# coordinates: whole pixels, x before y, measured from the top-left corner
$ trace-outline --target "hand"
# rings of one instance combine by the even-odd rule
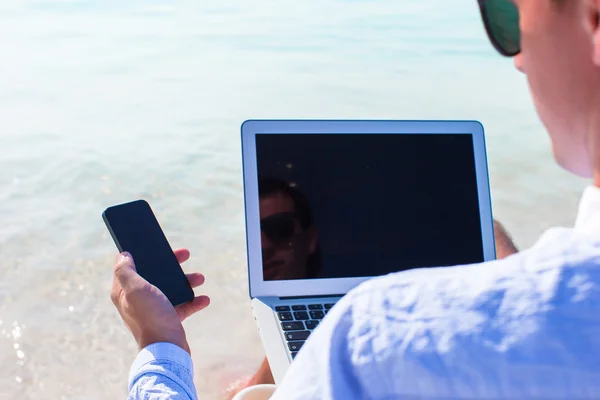
[[[174,308],[165,295],[156,287],[137,274],[133,258],[129,253],[122,253],[118,256],[114,269],[113,283],[111,291],[111,298],[126,325],[133,335],[140,350],[151,344],[159,342],[168,342],[176,345],[191,353],[181,321],[210,305],[210,299],[206,296],[195,297],[192,301],[178,306]],[[199,273],[186,274],[193,289],[204,283],[204,276]],[[182,263],[189,259],[191,253],[186,249],[178,249],[174,251],[178,261]]]

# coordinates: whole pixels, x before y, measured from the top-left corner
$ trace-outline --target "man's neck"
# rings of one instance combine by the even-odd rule
[[[589,159],[592,165],[592,181],[595,186],[600,188],[600,135],[595,135],[594,137],[588,138],[588,147]]]
[[[600,188],[600,112],[597,111],[600,109],[600,93],[596,89],[589,100],[588,108],[583,110],[584,111],[583,115],[587,114],[588,117],[586,122],[587,129],[586,142],[588,161],[591,165],[591,174],[593,185]],[[600,68],[593,84],[596,88],[600,88]]]
[[[587,144],[588,158],[591,163],[593,183],[595,186],[600,188],[600,114],[594,114],[590,122],[592,123],[588,126],[591,128],[588,132],[586,143]]]
[[[600,188],[600,171],[596,170],[594,172],[593,183],[596,187]]]

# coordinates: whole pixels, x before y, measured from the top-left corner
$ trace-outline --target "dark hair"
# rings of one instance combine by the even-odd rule
[[[285,182],[285,181],[274,178],[267,178],[259,182],[259,198],[267,197],[267,196],[279,193],[287,196],[291,198],[294,204],[294,212],[303,229],[305,230],[313,226],[313,221],[308,200],[299,190]]]
[[[282,194],[292,199],[294,206],[294,212],[304,231],[314,226],[313,216],[312,215],[309,202],[305,195],[295,187],[280,179],[276,178],[267,178],[259,180],[259,198],[263,198],[275,194]],[[321,248],[317,245],[314,252],[307,257],[307,278],[313,278],[317,276],[321,269]]]

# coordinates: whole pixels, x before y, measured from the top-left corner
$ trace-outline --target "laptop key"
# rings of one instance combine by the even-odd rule
[[[323,309],[323,305],[319,304],[310,304],[309,306],[308,304],[308,309],[311,310],[319,310]]]
[[[279,312],[278,315],[280,321],[289,321],[293,320],[293,317],[291,312]]]
[[[310,315],[312,319],[320,320],[320,319],[324,318],[324,312],[322,311],[310,311]]]
[[[292,352],[291,354],[293,360],[295,358],[298,353],[299,352]]]
[[[327,310],[331,309],[334,305],[335,304],[325,304],[324,306],[326,310]]]
[[[308,320],[309,318],[309,316],[307,312],[305,311],[300,311],[298,312],[294,312],[294,316],[296,320]]]
[[[279,312],[290,311],[290,307],[288,306],[275,306],[275,310]]]
[[[288,347],[290,351],[295,352],[299,351],[305,342],[303,341],[296,341],[292,342],[288,342]]]
[[[306,310],[306,306],[304,305],[293,305],[291,310],[298,311]]]
[[[293,341],[306,340],[308,337],[310,333],[309,331],[291,331],[285,333],[285,336],[288,341]]]
[[[316,328],[319,323],[319,321],[317,320],[309,320],[305,322],[306,326],[306,329],[310,329],[311,330]]]
[[[304,324],[302,321],[295,321],[293,322],[282,322],[281,324],[282,328],[284,331],[303,330],[305,329]],[[312,321],[308,321],[307,320],[307,325],[308,323]]]

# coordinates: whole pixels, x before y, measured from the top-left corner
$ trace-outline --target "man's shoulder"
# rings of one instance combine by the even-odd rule
[[[475,264],[429,268],[421,268],[402,271],[369,280],[352,291],[350,297],[357,298],[373,297],[377,299],[394,298],[388,304],[401,304],[417,298],[417,295],[431,292],[443,296],[476,298],[484,292],[501,288],[527,289],[538,284],[525,277],[541,276],[552,273],[562,278],[566,274],[589,272],[600,277],[600,238],[595,240],[579,235],[571,229],[555,228],[545,232],[533,247],[502,260],[494,260]],[[395,296],[399,290],[404,294],[399,299]]]
[[[365,382],[375,379],[384,371],[390,376],[388,393],[403,393],[408,387],[418,393],[447,394],[458,390],[456,385],[473,385],[481,376],[498,377],[495,367],[519,362],[525,353],[531,360],[540,362],[530,379],[546,377],[543,366],[559,366],[570,360],[577,360],[572,370],[583,371],[597,364],[595,354],[589,354],[589,347],[580,344],[594,342],[600,333],[600,318],[596,310],[600,297],[600,243],[577,235],[571,229],[547,231],[532,248],[505,259],[470,265],[409,270],[369,280],[353,290],[340,302],[337,314],[343,318],[351,360],[360,370]],[[474,387],[461,394],[477,397],[488,390],[485,378],[479,387]],[[505,380],[515,386],[521,377],[517,367]],[[586,329],[565,330],[565,326],[575,324],[585,325]],[[447,368],[450,364],[455,366],[451,377]]]
[[[548,320],[554,318],[553,314],[575,311],[579,314],[600,300],[600,240],[596,241],[579,236],[570,229],[553,229],[545,233],[534,246],[527,250],[504,259],[469,265],[408,270],[369,280],[350,292],[345,302],[352,317],[355,334],[359,335],[367,327],[375,327],[380,332],[386,332],[401,341],[409,340],[415,333],[416,325],[421,335],[438,337],[456,337],[484,331],[491,326],[518,324],[529,318],[537,318],[539,323],[540,315]]]
[[[558,309],[581,309],[584,303],[590,305],[600,299],[600,240],[596,241],[579,236],[570,229],[553,229],[545,233],[534,246],[527,250],[504,259],[469,265],[408,270],[369,280],[350,292],[345,300],[357,330],[364,324],[370,326],[381,324],[383,330],[393,329],[399,337],[410,337],[404,329],[415,329],[414,321],[425,321],[421,326],[432,332],[459,335],[463,332],[476,332],[490,325],[505,324]]]

